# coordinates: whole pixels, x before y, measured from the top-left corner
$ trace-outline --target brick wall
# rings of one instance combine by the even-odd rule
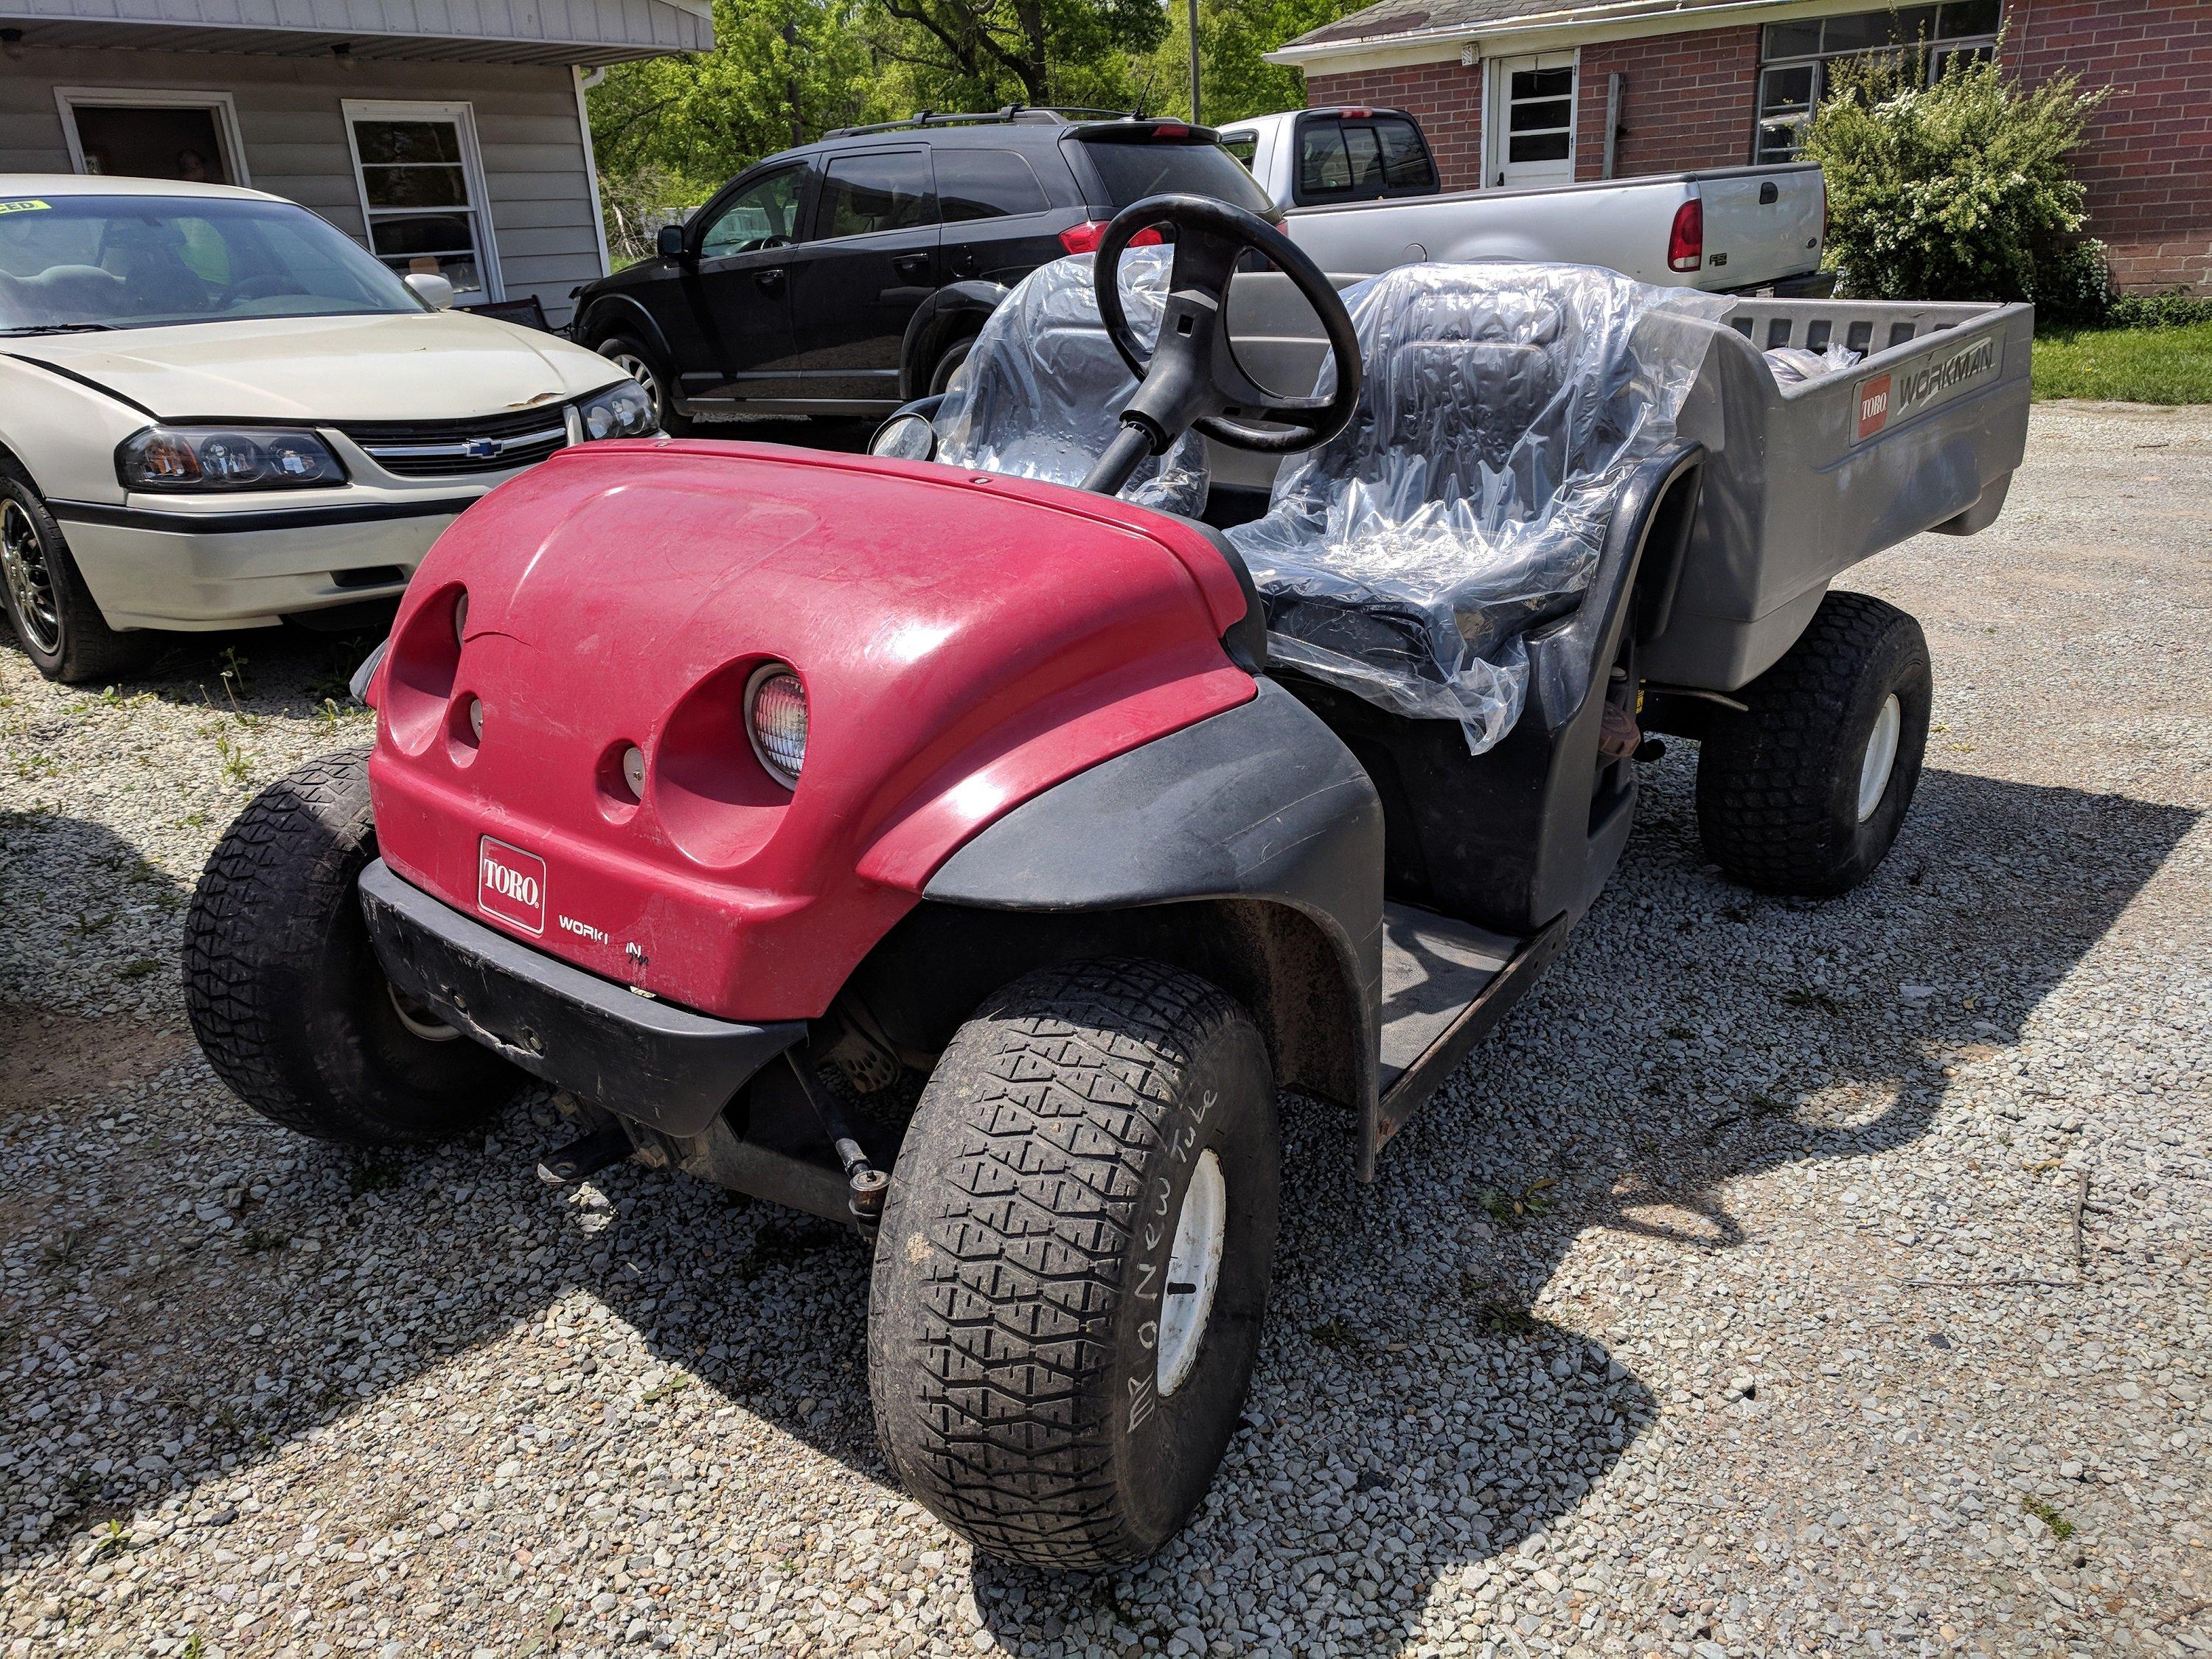
[[[2151,292],[2184,286],[2212,293],[2212,0],[2010,0],[2006,52],[2008,64],[2030,83],[2071,70],[2088,88],[2110,84],[2112,94],[2091,119],[2091,139],[2076,167],[2088,191],[2089,231],[2109,246],[2115,277],[2124,287]]]
[[[2119,284],[2145,292],[2185,286],[2212,293],[2212,0],[2008,0],[2007,62],[2030,83],[2071,70],[2090,88],[2109,85],[2112,94],[2092,118],[2090,140],[2076,166],[2088,190],[2091,233],[2107,244]],[[1626,75],[1615,167],[1620,176],[1745,164],[1751,159],[1759,31],[1747,26],[1583,46],[1577,116],[1577,177],[1592,180],[1602,175],[1607,76]],[[1447,189],[1480,184],[1482,73],[1452,63],[1310,78],[1309,104],[1382,104],[1413,112],[1429,135]]]
[[[1619,176],[1742,165],[1751,159],[1759,35],[1756,25],[1588,46],[1581,51],[1577,141],[1577,179],[1595,180],[1603,175],[1608,77],[1617,72],[1626,76],[1615,156]]]
[[[1307,106],[1342,105],[1382,106],[1405,109],[1419,120],[1431,146],[1444,190],[1476,188],[1480,181],[1481,71],[1454,62],[1308,77]]]

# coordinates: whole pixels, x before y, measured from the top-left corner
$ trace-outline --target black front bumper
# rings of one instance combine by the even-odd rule
[[[458,1030],[539,1078],[622,1115],[678,1137],[703,1133],[734,1095],[762,1066],[806,1036],[805,1021],[750,1024],[719,1019],[654,1000],[554,959],[472,920],[405,882],[379,860],[364,870],[358,888],[371,939],[387,976]]]

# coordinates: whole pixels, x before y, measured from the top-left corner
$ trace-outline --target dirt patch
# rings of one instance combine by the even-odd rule
[[[50,1104],[83,1098],[125,1082],[155,1076],[189,1052],[188,1034],[175,1028],[94,1018],[0,1001],[0,1117]]]

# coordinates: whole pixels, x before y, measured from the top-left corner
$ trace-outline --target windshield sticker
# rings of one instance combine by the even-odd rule
[[[1902,421],[1954,397],[1966,388],[1996,376],[2002,367],[2002,340],[1991,334],[1946,356],[1930,352],[1903,368],[1860,381],[1856,386],[1856,422],[1852,442],[1862,441],[1884,430],[1893,421]]]
[[[26,198],[9,200],[0,200],[0,215],[20,212],[44,210],[51,210],[50,204],[45,200]]]

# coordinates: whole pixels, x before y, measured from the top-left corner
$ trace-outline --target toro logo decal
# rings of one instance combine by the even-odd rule
[[[541,858],[485,835],[480,842],[478,905],[483,913],[534,934],[543,934],[545,919],[546,866]]]
[[[1858,415],[1856,438],[1863,440],[1881,430],[1887,422],[1892,401],[1892,377],[1886,374],[1861,382],[1857,389]]]
[[[1905,421],[1999,374],[2002,364],[2002,341],[1989,335],[1948,353],[1928,352],[1898,369],[1860,381],[1856,386],[1857,415],[1853,442],[1863,441],[1883,430],[1893,420]]]

